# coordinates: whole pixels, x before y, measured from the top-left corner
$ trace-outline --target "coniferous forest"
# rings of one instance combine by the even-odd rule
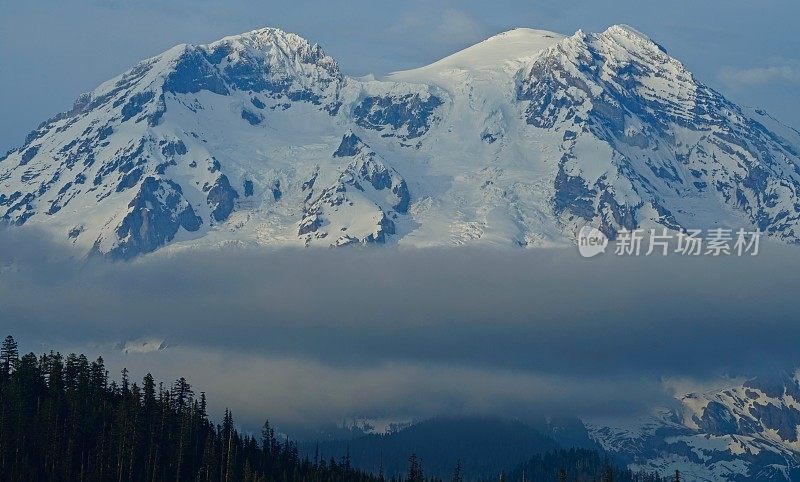
[[[71,354],[65,357],[58,353],[19,355],[17,342],[9,335],[0,346],[0,481],[112,481],[301,482],[386,482],[383,473],[371,474],[352,467],[349,456],[325,461],[300,456],[296,443],[278,436],[269,422],[264,422],[259,438],[236,429],[232,414],[227,409],[221,423],[216,424],[208,418],[205,393],[195,394],[190,385],[183,377],[166,387],[148,374],[139,382],[130,380],[124,369],[118,382],[110,379],[102,358],[90,362],[86,356]],[[535,457],[507,475],[499,474],[500,480],[547,481],[618,481],[659,482],[665,479],[617,468],[594,451],[559,450]],[[423,461],[411,453],[406,473],[387,479],[392,482],[441,482],[440,478],[424,476]],[[459,463],[454,469],[451,482],[463,482]]]
[[[378,479],[350,467],[347,460],[315,463],[300,459],[295,443],[277,438],[273,428],[266,422],[259,438],[241,433],[235,428],[233,417],[227,410],[221,424],[212,423],[206,413],[206,399],[204,393],[196,394],[183,377],[167,387],[157,383],[149,373],[141,382],[130,381],[124,369],[119,382],[110,380],[101,357],[91,362],[83,355],[63,355],[52,352],[38,357],[33,354],[19,356],[16,342],[9,336],[3,342],[0,363],[0,479],[4,481],[274,481],[278,482],[301,481],[374,481]]]
[[[608,458],[593,450],[577,449],[570,449],[538,454],[514,469],[508,476],[508,480],[515,481],[531,481],[592,482],[596,481],[607,482],[656,482],[682,480],[678,473],[674,478],[665,479],[657,475],[643,472],[634,472],[628,469],[622,469],[614,466]]]

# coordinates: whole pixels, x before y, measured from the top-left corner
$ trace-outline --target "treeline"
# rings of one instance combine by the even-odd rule
[[[568,449],[555,451],[537,455],[515,468],[508,476],[509,480],[516,481],[602,482],[670,482],[682,480],[676,471],[675,478],[662,478],[658,474],[642,472],[634,472],[626,468],[620,468],[607,458],[596,451],[581,449]]]
[[[91,362],[83,355],[51,353],[37,356],[32,353],[19,357],[16,341],[10,336],[4,340],[0,354],[0,481],[117,481],[296,482],[378,482],[377,478],[352,468],[346,460],[314,461],[299,457],[296,443],[278,439],[269,423],[265,423],[259,438],[242,433],[235,428],[232,415],[227,410],[221,424],[212,424],[206,413],[206,397],[202,392],[197,397],[185,379],[181,378],[168,387],[156,383],[150,373],[139,383],[130,381],[124,369],[119,383],[110,380],[102,359]]]
[[[227,409],[221,424],[209,421],[205,393],[196,395],[183,377],[166,387],[147,374],[140,383],[129,380],[127,369],[123,370],[119,382],[110,379],[102,358],[90,362],[86,356],[71,354],[65,357],[58,353],[19,355],[17,342],[9,335],[0,346],[0,481],[19,482],[38,481],[124,482],[193,481],[202,482],[429,482],[463,482],[461,464],[457,463],[451,477],[432,477],[424,474],[422,460],[412,453],[404,474],[385,477],[383,463],[375,475],[352,467],[349,453],[340,459],[300,456],[295,442],[277,437],[274,428],[266,421],[258,437],[237,430],[231,413]],[[585,481],[630,482],[662,482],[666,479],[616,468],[593,450],[552,451],[536,456],[507,475],[501,473],[491,480],[522,482]]]
[[[440,417],[415,423],[400,431],[383,434],[370,434],[350,439],[299,443],[300,453],[312,456],[317,453],[327,458],[348,455],[354,467],[375,473],[382,472],[388,476],[407,474],[409,470],[409,455],[413,452],[423,462],[426,475],[443,478],[449,480],[457,462],[461,461],[463,478],[470,480],[496,480],[498,475],[535,454],[548,452],[560,448],[557,442],[543,433],[521,422],[501,418],[472,416],[452,418]]]

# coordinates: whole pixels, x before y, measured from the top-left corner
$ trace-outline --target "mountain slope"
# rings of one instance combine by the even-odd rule
[[[543,129],[563,127],[562,153],[556,179],[556,212],[563,219],[595,220],[599,212],[605,232],[632,227],[646,221],[672,227],[707,226],[723,217],[724,210],[743,215],[760,229],[795,243],[798,218],[798,149],[786,140],[745,115],[744,111],[695,79],[678,61],[669,57],[663,48],[630,27],[616,26],[597,36],[578,33],[537,58],[521,85],[517,97],[527,103],[526,123]],[[599,147],[606,155],[586,156]]]
[[[387,243],[420,246],[477,244],[528,246],[571,244],[576,228],[590,221],[612,236],[622,228],[665,226],[669,228],[756,227],[785,242],[798,242],[800,135],[759,111],[745,111],[703,84],[652,40],[629,27],[615,26],[599,34],[578,33],[570,36],[523,28],[503,33],[424,68],[392,74],[380,82],[347,78],[319,46],[277,29],[262,29],[203,45],[179,45],[80,96],[71,110],[46,121],[0,161],[0,218],[13,225],[36,225],[85,252],[126,259],[169,247],[240,245],[320,245]]]
[[[433,419],[416,423],[399,431],[386,434],[371,434],[349,440],[302,443],[300,447],[301,452],[313,459],[317,457],[323,460],[334,458],[338,460],[348,455],[354,467],[377,474],[381,471],[388,477],[405,474],[408,466],[408,458],[413,452],[421,459],[426,475],[448,478],[460,460],[462,467],[462,475],[469,480],[485,480],[526,460],[535,454],[548,452],[559,448],[558,443],[547,435],[521,422],[490,418],[466,417]]]
[[[591,434],[606,450],[626,458],[633,468],[658,471],[666,475],[678,468],[691,480],[706,481],[789,481],[800,480],[800,442],[797,437],[800,426],[800,385],[795,375],[779,374],[777,376],[757,378],[701,393],[690,393],[679,397],[679,409],[661,410],[634,423],[616,427],[613,423],[595,423],[590,425]]]

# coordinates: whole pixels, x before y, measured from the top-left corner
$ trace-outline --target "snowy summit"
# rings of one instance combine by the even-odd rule
[[[380,243],[419,246],[486,245],[524,247],[572,244],[576,228],[591,221],[612,238],[621,228],[756,228],[788,244],[800,241],[800,134],[760,112],[743,109],[699,81],[659,45],[630,27],[614,26],[601,33],[578,32],[570,36],[527,28],[502,33],[423,68],[394,73],[381,80],[343,76],[336,61],[314,43],[277,29],[261,29],[203,45],[180,45],[143,62],[77,99],[73,108],[42,123],[20,146],[0,158],[0,217],[10,225],[37,225],[80,252],[125,260],[166,248],[229,245],[282,245],[333,246]]]

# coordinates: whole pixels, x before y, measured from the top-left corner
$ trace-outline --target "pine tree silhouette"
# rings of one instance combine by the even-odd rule
[[[461,461],[459,460],[458,460],[455,467],[451,478],[451,482],[463,482],[462,471]]]
[[[406,478],[406,482],[425,482],[424,473],[420,462],[415,453],[412,453],[409,459],[409,465],[408,472]]]

